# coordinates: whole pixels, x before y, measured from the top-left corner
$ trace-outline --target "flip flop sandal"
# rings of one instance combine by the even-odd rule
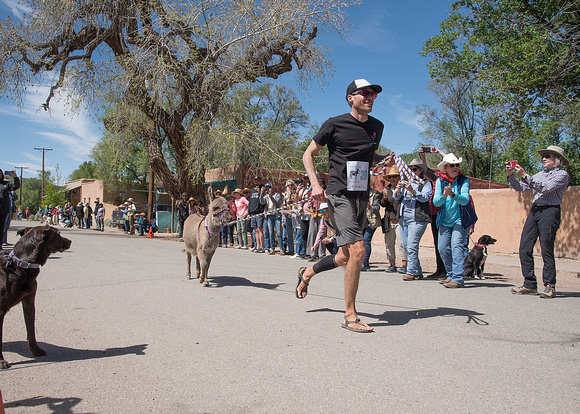
[[[351,324],[359,324],[369,326],[361,322],[359,318],[357,318],[353,321],[348,321],[345,316],[344,321],[344,323],[340,326],[345,329],[355,332],[360,333],[368,333],[375,332],[372,330],[366,330],[358,328],[354,328],[349,326]]]
[[[308,290],[309,283],[306,282],[302,277],[303,274],[306,269],[306,267],[301,267],[298,272],[298,282],[296,286],[295,293],[296,297],[299,299],[303,299],[306,297]],[[300,297],[299,294],[298,289],[301,283],[304,283],[306,286],[306,288],[302,290],[302,292],[304,296]]]

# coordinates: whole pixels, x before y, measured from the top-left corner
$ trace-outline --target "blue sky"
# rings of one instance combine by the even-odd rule
[[[419,55],[425,40],[439,33],[439,23],[447,17],[452,0],[363,0],[363,5],[349,9],[350,20],[354,28],[346,41],[324,32],[320,39],[333,50],[330,59],[335,67],[334,72],[329,74],[323,87],[314,82],[308,91],[297,91],[304,109],[310,115],[310,120],[320,124],[330,117],[350,111],[345,99],[346,86],[354,79],[364,78],[383,87],[383,91],[376,100],[372,114],[386,125],[381,144],[393,150],[398,154],[413,151],[421,139],[419,135],[421,131],[415,112],[416,105],[425,104],[435,106],[433,98],[425,89],[429,80],[426,58]],[[33,148],[52,148],[45,155],[45,168],[54,173],[57,165],[61,176],[66,179],[82,162],[90,160],[89,155],[91,149],[102,136],[101,125],[85,111],[75,115],[68,113],[63,101],[52,101],[52,111],[48,113],[38,108],[46,98],[48,88],[38,88],[31,91],[22,108],[18,108],[9,101],[0,101],[0,141],[2,145],[0,169],[10,170],[17,166],[27,166],[23,177],[37,176],[42,167],[42,153]],[[17,0],[0,0],[0,18],[20,12]],[[287,74],[278,81],[294,88],[294,75]]]

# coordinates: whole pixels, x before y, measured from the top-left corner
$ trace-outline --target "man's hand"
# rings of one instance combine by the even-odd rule
[[[526,175],[526,173],[524,169],[518,164],[514,167],[516,173],[522,178],[524,178]]]
[[[311,192],[313,199],[319,201],[324,202],[327,200],[327,196],[325,190],[316,181],[312,183],[312,194]]]

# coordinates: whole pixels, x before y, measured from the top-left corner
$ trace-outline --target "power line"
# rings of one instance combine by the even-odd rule
[[[42,151],[42,171],[41,190],[41,205],[42,205],[44,197],[44,190],[45,170],[45,152],[48,151],[52,151],[52,149],[44,148],[35,148],[37,147],[33,148],[36,150]]]

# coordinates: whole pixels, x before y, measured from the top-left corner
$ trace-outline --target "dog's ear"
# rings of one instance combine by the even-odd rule
[[[27,227],[25,228],[19,229],[16,233],[20,236],[22,237],[23,236],[32,229],[34,228],[30,227]]]

